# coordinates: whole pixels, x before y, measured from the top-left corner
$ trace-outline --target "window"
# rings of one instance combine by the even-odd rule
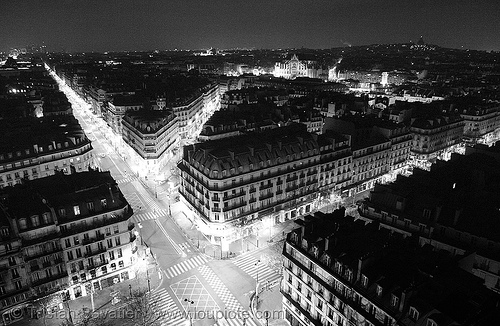
[[[87,205],[87,207],[90,212],[94,212],[94,203],[92,202],[88,202]]]
[[[428,319],[427,322],[426,326],[438,326],[438,325],[434,320],[430,319]]]
[[[111,238],[110,238],[108,239],[107,240],[107,247],[109,248],[113,247],[113,242]]]
[[[74,245],[78,245],[79,243],[79,238],[80,237],[77,236],[73,237],[73,239]]]
[[[364,275],[362,275],[361,280],[362,286],[366,288],[368,285],[368,278]]]
[[[68,251],[67,254],[68,260],[73,260],[74,256],[73,258],[73,252],[72,251]]]
[[[120,233],[119,232],[119,226],[118,225],[114,225],[113,228],[114,234]]]
[[[77,248],[76,251],[76,256],[77,258],[81,258],[82,256],[81,248]]]
[[[393,307],[397,307],[399,303],[399,299],[396,295],[392,294],[391,299],[391,306]]]
[[[419,317],[419,313],[416,309],[415,307],[410,307],[409,312],[409,316],[412,320],[417,321]]]
[[[65,244],[66,248],[70,247],[71,246],[71,242],[69,238],[65,239]]]
[[[74,205],[76,206],[73,206],[74,214],[76,216],[80,215],[80,207],[78,205]]]
[[[21,218],[20,220],[19,218],[19,228],[22,230],[26,229],[27,227],[26,219],[25,218]]]
[[[115,237],[115,242],[116,246],[119,246],[121,243],[120,237]]]
[[[118,258],[121,258],[122,256],[122,249],[120,249],[122,248],[118,249],[117,254]],[[122,267],[124,266],[119,266]],[[123,262],[122,263],[123,265]]]
[[[22,285],[20,281],[16,281],[15,284],[16,290],[20,290],[22,289]]]
[[[109,256],[110,260],[114,260],[115,259],[115,255],[113,250],[109,251]]]
[[[123,261],[119,261],[118,264],[120,268],[123,268],[124,266],[124,262]]]
[[[111,235],[111,228],[110,227],[106,227],[105,230],[105,234],[108,235],[106,236]]]
[[[35,227],[39,226],[39,218],[36,214],[35,216],[32,216],[31,219],[32,225]]]

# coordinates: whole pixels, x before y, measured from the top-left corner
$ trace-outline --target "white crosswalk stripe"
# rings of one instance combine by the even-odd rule
[[[157,210],[152,212],[140,213],[134,214],[133,217],[132,217],[135,222],[139,222],[143,221],[150,220],[166,216],[168,215],[168,210],[164,209],[160,209],[162,210]]]
[[[176,276],[184,273],[198,266],[205,264],[208,260],[209,259],[204,256],[196,256],[181,262],[175,265],[170,267],[165,270],[165,274],[167,278],[172,278]]]
[[[162,288],[157,291],[153,292],[156,297],[153,299],[151,304],[154,312],[160,316],[159,320],[161,325],[169,326],[182,325],[186,325],[186,319],[183,313],[180,311],[175,303],[168,293],[166,289]]]
[[[222,282],[219,278],[208,265],[203,265],[198,268],[198,270],[203,277],[208,283],[216,293],[218,298],[223,302],[227,310],[236,312],[245,310],[241,304]],[[240,326],[244,325],[253,326],[257,326],[256,322],[250,318],[246,320],[241,319],[237,318],[227,318],[226,321],[229,325],[234,326]]]
[[[232,261],[235,265],[239,267],[246,273],[253,278],[256,279],[258,274],[258,280],[261,285],[265,286],[268,281],[270,283],[281,280],[281,269],[278,271],[273,269],[266,266],[262,263],[257,263],[258,259],[251,255],[248,255],[239,257]]]
[[[190,249],[191,247],[189,243],[188,242],[184,242],[179,244],[178,244],[181,249],[183,250],[187,250],[188,252],[192,251]]]
[[[146,202],[147,206],[151,208],[152,209],[159,210],[161,209],[155,201],[148,192],[144,188],[144,187],[139,181],[135,180],[132,183],[135,189],[139,192],[141,196]]]
[[[137,177],[129,177],[119,180],[116,181],[118,185],[119,184],[129,183],[138,179],[137,178]]]

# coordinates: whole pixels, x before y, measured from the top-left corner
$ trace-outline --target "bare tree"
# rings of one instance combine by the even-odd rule
[[[157,295],[149,291],[145,290],[137,290],[132,296],[129,301],[127,308],[133,312],[132,314],[135,325],[142,326],[159,326],[160,322],[161,314],[154,308],[158,299]]]
[[[113,324],[112,321],[108,316],[108,312],[104,311],[96,311],[92,312],[89,308],[85,308],[77,312],[77,316],[72,316],[60,324],[60,326],[110,326]]]

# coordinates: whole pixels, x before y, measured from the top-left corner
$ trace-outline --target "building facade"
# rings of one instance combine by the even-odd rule
[[[134,226],[130,221],[133,211],[108,172],[89,171],[67,175],[60,173],[42,179],[30,180],[16,187],[7,187],[1,192],[2,204],[0,212],[4,233],[3,249],[0,260],[4,261],[2,275],[5,284],[0,286],[0,303],[4,322],[10,322],[15,317],[23,317],[18,314],[10,316],[16,306],[31,318],[34,309],[50,310],[59,306],[63,300],[80,297],[135,276],[133,265],[136,261],[136,248]]]
[[[494,322],[491,317],[498,322],[498,315],[494,313],[498,296],[485,288],[475,277],[460,269],[456,260],[448,254],[430,251],[413,244],[410,238],[405,238],[384,230],[379,230],[376,223],[368,224],[354,222],[354,217],[344,217],[343,209],[330,215],[318,213],[313,216],[306,216],[300,227],[287,235],[283,251],[283,277],[281,285],[284,316],[291,326],[318,325],[364,325],[368,326],[419,325],[435,326],[442,325],[488,325]],[[472,299],[479,296],[483,299],[477,302]]]
[[[291,126],[261,133],[201,143],[185,147],[182,160],[179,164],[181,183],[179,190],[182,200],[190,210],[190,217],[196,224],[199,230],[209,237],[213,243],[221,245],[224,251],[230,243],[251,234],[258,234],[259,230],[312,211],[317,197],[319,152],[315,137],[304,130],[303,126]]]
[[[52,175],[58,171],[69,174],[86,170],[93,165],[92,143],[86,136],[75,118],[62,116],[38,119],[32,118],[9,122],[1,121],[3,136],[0,142],[0,188],[10,186],[21,183],[22,179],[36,179]]]
[[[179,147],[180,141],[178,130],[178,121],[172,110],[141,110],[137,111],[130,111],[125,114],[122,122],[123,128],[122,133],[122,137],[125,143],[138,154],[139,158],[134,164],[138,169],[139,175],[152,174],[157,174],[166,163],[172,158]]]

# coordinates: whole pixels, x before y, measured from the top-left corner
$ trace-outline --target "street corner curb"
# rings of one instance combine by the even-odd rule
[[[159,283],[157,287],[155,289],[154,288],[152,292],[157,292],[161,287],[163,283],[164,279],[165,276],[162,273],[164,272],[160,269],[159,268],[159,273],[162,275]]]

